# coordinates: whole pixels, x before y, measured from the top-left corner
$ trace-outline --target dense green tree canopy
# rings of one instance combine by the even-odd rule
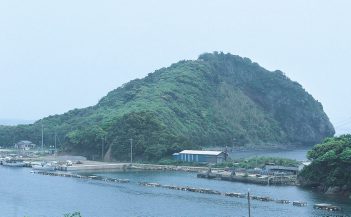
[[[351,190],[351,135],[343,135],[341,136],[327,139],[321,144],[316,145],[313,149],[308,152],[308,158],[313,161],[309,166],[304,168],[304,169],[300,175],[304,184],[309,185],[320,185],[326,187],[336,186],[344,188]]]

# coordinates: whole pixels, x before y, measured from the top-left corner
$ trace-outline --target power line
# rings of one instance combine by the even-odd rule
[[[349,117],[345,119],[337,122],[336,121],[335,125],[339,125],[344,123],[347,122],[351,121],[351,117]]]
[[[335,128],[337,128],[349,125],[351,124],[351,120],[342,124],[336,125]]]

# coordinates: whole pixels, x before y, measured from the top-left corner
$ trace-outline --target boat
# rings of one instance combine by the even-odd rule
[[[342,210],[341,207],[335,206],[331,204],[322,203],[320,204],[316,204],[314,205],[314,209],[317,209],[331,211],[340,211]]]
[[[32,165],[32,167],[34,170],[47,171],[53,171],[57,168],[56,167],[53,163],[46,163],[44,162],[40,164],[36,164]]]
[[[273,199],[267,196],[252,196],[250,197],[254,200],[257,200],[266,202],[273,201]]]
[[[244,198],[247,196],[245,194],[241,193],[231,192],[227,192],[229,193],[225,193],[225,196],[234,197],[240,198]]]
[[[293,201],[293,206],[297,206],[302,207],[307,206],[307,202],[301,201]]]
[[[2,161],[2,165],[4,166],[17,167],[24,167],[26,164],[23,160],[14,158],[4,158],[6,159]]]
[[[288,200],[280,199],[281,200],[276,200],[276,203],[285,204],[287,204],[292,203]]]

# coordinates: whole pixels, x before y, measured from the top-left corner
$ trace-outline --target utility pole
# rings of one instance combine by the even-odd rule
[[[43,126],[43,122],[41,119],[41,132],[42,130],[41,139],[41,148],[43,152],[44,150],[44,146],[43,148],[44,141],[44,137]]]
[[[104,137],[102,137],[102,144],[101,157],[102,161],[104,161]]]
[[[133,153],[133,140],[131,137],[130,142],[130,164],[132,164],[133,158],[132,159]]]
[[[250,192],[248,189],[247,199],[248,197],[248,211],[249,217],[251,217],[251,210],[250,197]]]
[[[55,129],[54,142],[54,155],[56,156],[57,140],[56,141],[57,137],[56,127]]]

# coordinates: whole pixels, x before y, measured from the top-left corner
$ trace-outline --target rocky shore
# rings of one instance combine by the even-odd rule
[[[316,189],[319,192],[329,195],[334,195],[343,197],[347,197],[351,199],[351,190],[346,186],[348,185],[340,186],[327,186],[316,182],[312,182],[303,178],[300,175],[298,178],[298,182],[300,183],[301,187],[308,188]]]

